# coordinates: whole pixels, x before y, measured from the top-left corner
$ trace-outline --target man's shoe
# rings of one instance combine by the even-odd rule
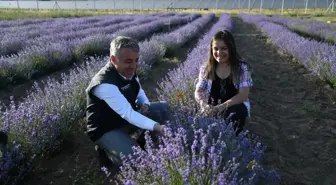
[[[98,154],[99,164],[100,167],[111,167],[113,164],[107,156],[104,150],[99,147],[100,146],[95,146],[95,150],[96,150]]]

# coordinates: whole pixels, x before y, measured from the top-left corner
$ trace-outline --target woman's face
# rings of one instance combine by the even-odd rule
[[[227,46],[224,41],[220,40],[214,40],[212,44],[212,52],[213,56],[219,64],[220,63],[227,63],[229,59],[229,50]]]

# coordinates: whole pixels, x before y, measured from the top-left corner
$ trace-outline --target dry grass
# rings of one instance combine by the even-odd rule
[[[324,21],[324,22],[328,22],[329,20],[329,23],[336,23],[336,16],[335,15],[333,16],[327,16],[315,17],[311,17],[317,20]]]
[[[72,17],[95,16],[104,15],[127,14],[140,14],[149,13],[166,12],[189,13],[197,13],[206,14],[212,12],[218,15],[225,12],[234,15],[241,13],[261,14],[260,13],[268,15],[281,14],[282,9],[263,9],[261,12],[260,9],[250,9],[252,10],[244,9],[207,9],[209,10],[201,9],[150,9],[136,10],[134,11],[130,9],[112,10],[107,9],[91,10],[75,10],[43,9],[8,9],[2,8],[0,11],[0,20],[11,20],[27,18],[45,18],[68,17]],[[297,16],[309,16],[318,17],[318,19],[328,20],[332,17],[335,21],[335,13],[333,14],[330,12],[326,12],[326,9],[307,9],[307,15],[304,9],[284,9],[283,14],[281,15],[294,17]]]

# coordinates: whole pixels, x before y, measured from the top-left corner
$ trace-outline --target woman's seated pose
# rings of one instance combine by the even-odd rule
[[[210,113],[213,115],[223,115],[225,119],[229,119],[229,121],[234,123],[234,127],[237,136],[242,131],[245,124],[246,118],[250,116],[250,103],[248,97],[250,88],[253,84],[250,67],[248,63],[244,62],[238,53],[237,53],[234,39],[231,33],[227,29],[216,33],[212,38],[210,44],[210,50],[209,57],[205,64],[200,69],[198,80],[196,85],[195,96],[196,101],[200,104],[201,111]]]

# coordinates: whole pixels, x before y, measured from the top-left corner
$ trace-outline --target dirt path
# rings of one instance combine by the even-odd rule
[[[282,184],[309,185],[328,185],[335,184],[336,180],[336,107],[335,103],[336,97],[331,91],[325,88],[325,84],[309,73],[303,68],[293,62],[291,58],[278,54],[274,48],[267,44],[265,39],[261,35],[252,25],[244,23],[239,18],[234,18],[234,33],[238,50],[245,59],[251,64],[254,69],[253,79],[254,81],[254,87],[251,93],[252,114],[251,123],[248,128],[253,133],[260,135],[262,142],[268,146],[268,150],[265,154],[265,160],[266,166],[277,169],[282,177]]]

